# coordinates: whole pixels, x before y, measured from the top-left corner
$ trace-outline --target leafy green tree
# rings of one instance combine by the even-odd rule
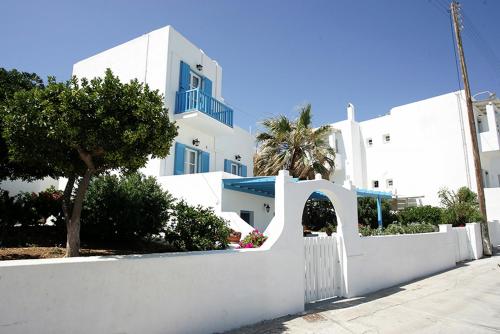
[[[54,78],[50,78],[46,87],[17,92],[9,101],[3,113],[4,126],[3,135],[9,149],[9,160],[30,165],[36,164],[51,171],[51,175],[68,178],[64,192],[63,208],[67,229],[67,239],[66,256],[78,256],[80,245],[80,218],[86,191],[92,177],[112,170],[124,172],[137,170],[145,165],[149,158],[162,158],[168,155],[172,141],[178,133],[174,123],[170,122],[164,105],[163,96],[135,80],[123,84],[108,68],[104,77],[90,80],[73,77],[69,82],[57,83]]]
[[[16,92],[28,90],[35,88],[43,88],[44,86],[42,79],[36,73],[20,72],[15,69],[9,70],[0,67],[0,111],[5,108],[7,102]],[[0,181],[8,178],[12,179],[19,178],[27,180],[32,180],[49,174],[47,170],[41,169],[39,165],[35,164],[30,166],[25,163],[17,163],[9,160],[8,149],[5,141],[1,135],[3,127],[3,120],[0,116]]]
[[[334,170],[334,165],[335,151],[329,144],[328,137],[332,129],[328,124],[315,129],[312,126],[312,118],[311,105],[309,104],[300,109],[299,118],[295,120],[289,120],[286,116],[281,116],[267,119],[262,122],[265,130],[257,135],[257,141],[259,145],[258,150],[254,158],[254,175],[277,175],[279,170],[287,169],[293,177],[304,179],[314,179],[315,173],[320,173],[325,179],[329,179]]]
[[[454,226],[460,226],[468,223],[479,222],[483,220],[479,209],[479,205],[476,194],[467,187],[461,187],[456,192],[445,188],[441,189],[438,193],[441,203],[444,207],[442,217],[443,224],[451,224]]]

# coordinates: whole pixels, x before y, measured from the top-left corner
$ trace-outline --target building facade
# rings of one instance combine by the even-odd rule
[[[348,179],[357,187],[391,192],[400,199],[414,205],[424,204],[439,205],[438,191],[444,187],[455,190],[462,186],[466,186],[477,192],[471,141],[467,115],[467,110],[463,90],[392,108],[388,114],[377,118],[359,122],[355,118],[355,107],[351,104],[347,107],[347,120],[332,124],[333,131],[330,137],[330,142],[337,152],[337,165],[332,180],[341,183]],[[486,101],[474,102],[475,119],[483,172],[485,187],[500,187],[500,115],[500,100],[493,99]]]
[[[178,126],[178,135],[167,159],[151,159],[142,171],[145,175],[164,176],[223,171],[240,176],[251,176],[253,169],[253,156],[255,148],[254,136],[234,124],[234,110],[226,104],[222,95],[222,67],[172,27],[168,26],[151,32],[76,63],[73,67],[73,74],[81,78],[101,77],[109,67],[124,83],[134,79],[147,83],[151,89],[156,89],[165,97],[165,106],[168,110],[170,119],[175,120]]]

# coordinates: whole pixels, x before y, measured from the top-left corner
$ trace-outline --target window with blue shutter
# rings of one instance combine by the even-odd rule
[[[184,170],[185,150],[185,145],[177,142],[175,144],[174,169],[174,175],[180,175],[184,174]]]
[[[225,172],[245,177],[247,176],[247,166],[237,162],[231,160],[225,159],[224,162],[224,172]]]
[[[231,173],[231,161],[227,159],[224,159],[224,172]]]
[[[185,91],[189,90],[190,84],[190,72],[191,72],[190,68],[188,64],[182,61],[180,63],[180,68],[179,87],[179,91]]]
[[[202,84],[203,91],[205,94],[211,97],[212,95],[212,84],[211,80],[205,77],[203,77],[203,86]]]
[[[201,151],[201,156],[200,173],[209,172],[210,166],[209,167],[210,161],[210,154],[207,152]]]

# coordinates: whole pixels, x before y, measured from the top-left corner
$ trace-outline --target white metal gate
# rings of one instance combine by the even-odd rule
[[[334,297],[339,295],[340,291],[340,287],[339,283],[340,277],[340,267],[336,239],[335,235],[330,237],[308,237],[304,238],[305,254],[305,301],[306,303]]]

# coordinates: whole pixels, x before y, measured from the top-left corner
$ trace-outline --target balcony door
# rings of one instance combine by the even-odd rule
[[[200,88],[201,84],[201,80],[200,76],[192,72],[190,72],[190,89],[195,89]]]

